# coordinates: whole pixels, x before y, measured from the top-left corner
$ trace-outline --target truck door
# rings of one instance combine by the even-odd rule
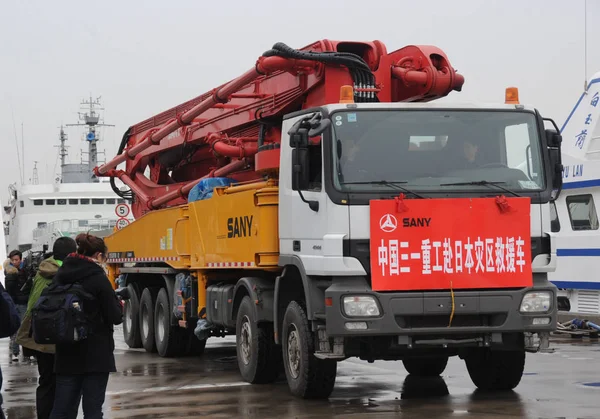
[[[328,275],[345,273],[348,268],[343,253],[344,238],[348,238],[349,218],[347,206],[339,206],[332,203],[326,193],[323,180],[326,175],[323,162],[324,148],[323,134],[310,138],[305,151],[290,146],[290,138],[287,134],[291,127],[306,115],[283,121],[280,160],[279,209],[280,264],[301,264],[307,275]],[[298,153],[303,153],[301,164],[306,166],[302,172],[302,181],[293,181],[294,176],[293,167],[299,163]]]

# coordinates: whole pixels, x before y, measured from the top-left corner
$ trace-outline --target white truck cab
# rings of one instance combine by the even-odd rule
[[[280,265],[285,268],[280,283],[291,277],[302,281],[307,319],[317,336],[315,355],[324,364],[354,356],[368,360],[401,358],[411,374],[436,375],[444,370],[449,356],[458,355],[465,359],[472,379],[480,388],[514,388],[522,376],[526,350],[535,351],[548,346],[549,333],[556,328],[556,287],[548,281],[548,273],[555,269],[556,251],[550,237],[550,204],[562,188],[559,129],[545,129],[544,120],[536,109],[518,104],[456,105],[433,103],[342,103],[306,110],[284,117],[281,150],[279,196]],[[287,320],[275,318],[276,338],[284,347],[283,354],[298,340]],[[285,295],[275,304],[287,305]]]

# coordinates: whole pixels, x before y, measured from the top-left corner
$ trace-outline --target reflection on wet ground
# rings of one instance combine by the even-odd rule
[[[233,338],[210,340],[204,356],[173,359],[163,359],[140,350],[128,350],[118,331],[116,355],[119,372],[111,376],[105,406],[105,417],[110,418],[278,418],[335,418],[362,417],[377,418],[392,417],[415,418],[462,417],[491,419],[512,417],[533,418],[600,418],[600,344],[586,340],[561,339],[554,342],[555,352],[547,354],[527,354],[526,374],[515,391],[493,394],[477,391],[470,380],[463,362],[456,358],[452,359],[443,375],[435,378],[421,378],[407,375],[401,362],[380,361],[369,363],[353,359],[342,362],[339,366],[335,390],[328,401],[303,401],[290,396],[283,376],[272,385],[249,385],[241,380],[238,372]],[[3,394],[8,418],[35,418],[35,391],[37,372],[35,365],[18,365],[9,363],[6,339],[0,342],[0,362],[4,376]]]

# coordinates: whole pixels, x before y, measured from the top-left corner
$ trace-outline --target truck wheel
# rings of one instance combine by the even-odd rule
[[[276,347],[274,343],[273,328],[272,324],[258,324],[256,319],[254,310],[249,296],[244,296],[237,313],[236,326],[236,345],[238,365],[240,373],[245,381],[252,383],[270,383],[276,380],[278,375],[281,363],[281,352]]]
[[[296,301],[292,301],[288,306],[283,319],[283,331],[282,335],[284,368],[291,393],[295,396],[306,398],[327,398],[333,390],[336,378],[337,368],[337,362],[332,360],[322,360],[314,357],[314,337],[309,326],[308,320],[304,310]]]
[[[158,290],[155,288],[146,288],[142,293],[140,301],[139,318],[139,326],[142,345],[147,352],[152,353],[156,352],[155,330],[154,321],[154,312]]]
[[[142,347],[139,325],[139,310],[140,306],[139,301],[139,295],[136,288],[132,283],[127,286],[130,295],[130,299],[124,301],[124,311],[123,334],[125,343],[131,348],[138,348]]]
[[[185,330],[180,329],[176,326],[171,325],[171,319],[172,315],[171,306],[166,288],[161,288],[157,296],[154,313],[155,336],[157,352],[162,357],[171,357],[179,355],[185,347],[186,339]]]
[[[430,377],[439,376],[446,368],[448,361],[448,356],[437,356],[433,357],[424,357],[406,358],[402,360],[404,366],[408,373],[415,376]]]
[[[494,351],[488,348],[476,350],[466,356],[465,361],[469,374],[474,384],[481,390],[512,390],[519,384],[524,370],[525,360],[525,351],[521,350],[505,351]]]

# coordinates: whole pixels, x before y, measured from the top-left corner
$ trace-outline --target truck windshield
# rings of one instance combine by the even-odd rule
[[[391,190],[380,181],[401,183],[407,189],[434,192],[460,191],[489,188],[473,182],[494,182],[516,192],[539,191],[545,189],[544,172],[540,155],[540,139],[534,114],[526,111],[502,111],[444,110],[424,109],[420,110],[371,110],[335,112],[332,116],[333,124],[333,134],[334,184],[336,189],[347,192],[358,191]]]

